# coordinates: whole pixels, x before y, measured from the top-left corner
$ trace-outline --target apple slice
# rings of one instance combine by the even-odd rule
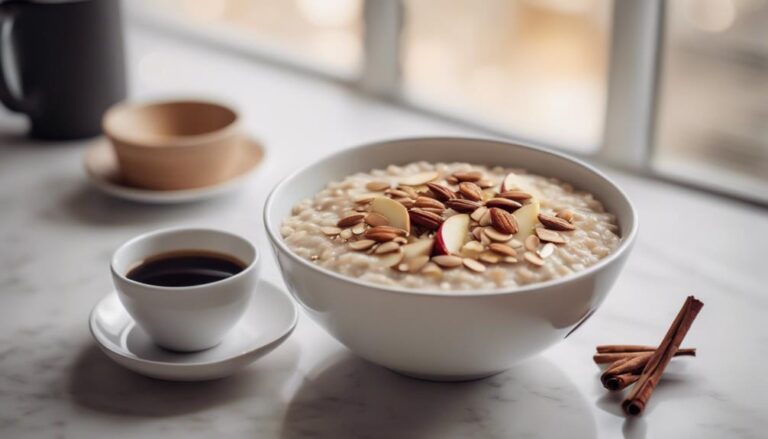
[[[399,180],[398,183],[405,186],[418,186],[423,185],[436,179],[439,177],[439,173],[435,171],[427,171],[429,172],[424,172],[407,176]]]
[[[404,259],[408,260],[420,256],[428,256],[432,253],[432,249],[434,244],[434,239],[429,238],[416,241],[408,244],[402,247],[402,250],[404,254]]]
[[[383,197],[375,197],[371,203],[371,211],[379,214],[387,218],[389,225],[406,231],[406,235],[410,233],[410,218],[406,207],[402,204],[389,198]]]
[[[537,198],[531,198],[531,202],[518,209],[511,214],[516,218],[518,225],[518,232],[514,235],[514,239],[524,242],[526,238],[532,234],[537,223],[540,209],[540,204]]]
[[[454,255],[459,254],[468,234],[468,228],[470,221],[469,215],[465,214],[459,214],[451,217],[444,221],[439,228],[435,236],[435,244],[434,248],[437,255]]]
[[[503,192],[514,190],[519,190],[530,194],[537,198],[541,199],[541,196],[539,192],[524,181],[524,179],[517,175],[513,173],[508,173],[505,177],[501,184],[500,191]]]

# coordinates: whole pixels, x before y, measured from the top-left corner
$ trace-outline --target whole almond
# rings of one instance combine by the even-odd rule
[[[470,182],[463,182],[459,184],[459,192],[466,198],[470,200],[477,201],[481,201],[483,197],[483,193],[480,187],[474,183]]]
[[[420,208],[422,209],[429,212],[434,213],[438,215],[442,215],[442,213],[446,210],[443,208],[423,207],[425,208]]]
[[[452,176],[448,176],[447,178],[446,176],[446,182],[450,184],[458,184],[459,182],[459,181],[456,177]]]
[[[389,225],[389,220],[384,216],[376,212],[372,212],[367,214],[365,218],[365,222],[371,226],[378,226]]]
[[[435,198],[441,201],[444,201],[455,198],[457,197],[455,193],[450,189],[443,185],[436,183],[426,183],[427,186],[432,192],[435,196]]]
[[[566,220],[562,218],[551,216],[543,214],[539,214],[538,217],[539,221],[547,228],[552,230],[565,231],[569,231],[576,230],[574,226]]]
[[[490,208],[493,207],[500,208],[507,211],[511,212],[516,210],[523,206],[522,204],[516,201],[504,198],[495,197],[497,198],[492,198],[486,201],[486,206]]]
[[[433,198],[422,196],[420,196],[415,200],[414,207],[421,208],[434,208],[443,210],[445,209],[445,205],[439,201]]]
[[[441,255],[437,256],[433,256],[431,260],[441,267],[448,268],[454,268],[462,265],[462,260],[460,257],[449,255]]]
[[[516,218],[512,215],[501,209],[497,208],[490,208],[491,225],[498,231],[502,233],[511,235],[517,233],[519,227],[518,226]]]
[[[517,251],[511,247],[507,245],[500,243],[492,243],[488,246],[491,251],[507,256],[511,256],[513,257],[517,256]]]
[[[444,220],[443,217],[435,213],[431,212],[418,208],[413,208],[408,212],[412,222],[418,225],[428,229],[433,230],[437,229],[441,225]]]
[[[531,194],[521,191],[512,190],[510,191],[506,191],[499,194],[498,197],[504,198],[516,201],[524,201],[533,198]]]
[[[450,208],[458,212],[465,213],[474,212],[482,206],[478,202],[465,199],[454,198],[446,201],[445,206]]]
[[[481,179],[483,175],[480,171],[469,171],[467,172],[456,172],[451,175],[456,178],[460,182],[475,182]]]
[[[409,198],[395,198],[394,200],[400,203],[406,207],[406,208],[410,208],[414,206],[414,200],[413,200]]]
[[[337,227],[344,228],[353,226],[362,222],[366,216],[365,214],[359,213],[357,214],[353,214],[345,217],[341,219],[337,222]]]
[[[536,234],[541,241],[550,242],[557,244],[564,244],[565,242],[564,238],[557,232],[555,231],[540,227],[535,229]]]
[[[365,186],[367,190],[376,192],[383,191],[389,188],[390,184],[385,182],[377,181],[372,181],[368,183]]]

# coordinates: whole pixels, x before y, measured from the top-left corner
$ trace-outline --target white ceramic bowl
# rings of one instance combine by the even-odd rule
[[[625,262],[637,233],[637,218],[633,206],[621,189],[594,168],[564,155],[532,147],[498,141],[461,138],[421,138],[398,140],[365,145],[335,154],[296,172],[277,185],[265,204],[265,225],[287,285],[294,296],[305,308],[309,315],[337,339],[363,358],[407,375],[434,380],[460,380],[477,378],[497,373],[561,340],[593,313],[607,295]],[[354,173],[418,160],[449,162],[455,161],[526,168],[533,173],[557,177],[593,194],[618,218],[622,239],[620,246],[610,255],[582,272],[559,279],[517,288],[449,293],[389,287],[364,282],[321,268],[294,254],[280,236],[280,224],[298,201],[313,196],[331,182]]]

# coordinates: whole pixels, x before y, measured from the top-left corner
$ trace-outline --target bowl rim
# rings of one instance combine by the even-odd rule
[[[104,134],[113,144],[117,143],[134,148],[143,150],[172,149],[183,149],[193,147],[207,147],[209,142],[221,141],[237,136],[240,131],[242,120],[241,114],[235,106],[221,101],[204,98],[191,97],[174,99],[173,98],[141,101],[126,101],[115,104],[104,113],[101,120],[101,127]],[[144,138],[135,136],[116,127],[116,119],[122,117],[131,112],[141,112],[151,108],[165,106],[196,106],[214,108],[230,113],[233,119],[223,126],[202,133],[183,135],[153,135]]]
[[[638,230],[638,217],[635,207],[625,192],[602,172],[581,160],[553,150],[517,141],[511,141],[489,138],[453,136],[425,136],[421,137],[409,137],[369,142],[328,154],[302,167],[285,177],[270,191],[263,208],[263,218],[267,235],[275,247],[282,251],[299,264],[336,279],[380,292],[412,295],[429,298],[459,298],[501,296],[540,290],[586,278],[619,258],[633,246]],[[622,231],[618,248],[604,258],[584,270],[555,279],[511,288],[456,290],[415,289],[398,286],[383,285],[356,279],[316,265],[295,254],[286,244],[281,236],[276,235],[279,229],[272,230],[275,225],[270,221],[270,214],[277,192],[290,181],[310,168],[320,163],[342,155],[372,147],[396,143],[426,141],[466,141],[491,143],[520,147],[533,150],[571,162],[588,170],[600,178],[603,182],[614,189],[629,207],[632,226],[628,232]]]

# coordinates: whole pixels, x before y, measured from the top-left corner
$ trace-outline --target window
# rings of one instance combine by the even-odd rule
[[[768,203],[768,3],[756,1],[716,0],[668,1],[659,100],[659,109],[654,164],[663,172],[707,186],[724,189],[746,197],[760,197]]]
[[[598,160],[768,204],[768,2],[759,0],[488,0],[143,0],[126,4],[132,17],[184,35],[192,35],[247,50],[238,51],[319,73],[388,99],[517,138],[566,150]]]
[[[601,139],[606,99],[609,1],[569,0],[528,1],[486,0],[478,2],[463,0],[443,0],[437,8],[434,0],[406,0],[402,55],[404,80],[403,86],[408,94],[469,118],[481,119],[522,137],[583,151],[596,150]]]

